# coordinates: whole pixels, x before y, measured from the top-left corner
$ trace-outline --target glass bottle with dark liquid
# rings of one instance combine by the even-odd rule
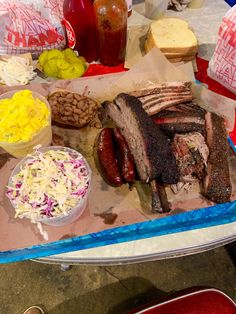
[[[125,58],[126,45],[127,35],[127,25],[128,11],[127,7],[126,0],[95,0],[94,4],[95,21],[96,37],[98,58],[101,64],[109,66],[115,66],[124,62]]]

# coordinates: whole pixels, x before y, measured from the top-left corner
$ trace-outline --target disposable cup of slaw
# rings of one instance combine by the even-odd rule
[[[51,150],[56,151],[63,151],[69,153],[73,156],[78,156],[84,162],[88,175],[88,187],[83,198],[78,201],[77,205],[70,209],[66,215],[57,216],[53,217],[42,217],[35,222],[40,223],[52,226],[62,226],[67,225],[77,220],[85,210],[87,203],[89,194],[91,190],[91,178],[92,172],[90,167],[85,158],[78,152],[72,149],[66,147],[58,146],[50,146],[46,147],[39,148],[39,151],[43,153]],[[12,178],[20,171],[22,166],[23,166],[30,156],[27,156],[18,163],[11,174],[8,183],[8,187],[12,187],[13,183],[12,182]],[[9,197],[12,206],[15,208],[14,200],[13,202]]]
[[[24,157],[33,152],[35,146],[40,145],[43,147],[49,146],[51,144],[52,138],[51,117],[51,109],[47,99],[40,94],[32,90],[32,94],[34,98],[38,98],[47,105],[47,106],[49,110],[48,125],[41,129],[35,134],[33,136],[31,140],[26,142],[21,141],[21,142],[12,143],[4,142],[0,142],[0,147],[1,147],[7,152],[13,156],[17,158],[21,158]],[[0,99],[10,98],[17,92],[19,92],[19,90],[14,90],[10,91],[0,95]]]

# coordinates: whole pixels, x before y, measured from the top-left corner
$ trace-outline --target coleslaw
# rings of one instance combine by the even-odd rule
[[[80,204],[87,194],[90,184],[90,170],[83,156],[79,153],[73,150],[64,151],[67,149],[56,150],[50,149],[43,152],[38,147],[33,154],[27,156],[26,160],[21,166],[19,171],[10,178],[7,188],[6,194],[12,203],[15,209],[15,218],[26,218],[30,219],[32,223],[37,223],[41,221],[45,218],[52,218],[62,216],[67,216],[73,208]]]

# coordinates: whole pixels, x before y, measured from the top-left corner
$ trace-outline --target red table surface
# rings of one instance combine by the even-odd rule
[[[195,74],[196,79],[203,83],[207,84],[209,89],[210,90],[226,97],[236,100],[236,94],[235,94],[231,92],[222,85],[214,80],[208,77],[207,72],[208,65],[208,61],[205,60],[198,57],[196,59],[198,71]],[[125,69],[123,64],[121,64],[117,66],[112,67],[104,66],[100,64],[91,64],[88,69],[84,76],[90,76],[106,74],[122,72],[128,70],[126,69]],[[235,113],[235,125],[234,130],[230,133],[230,137],[236,146],[236,111]]]
[[[176,292],[166,297],[161,300],[157,301],[145,306],[140,309],[132,311],[128,314],[168,314],[172,313],[179,314],[236,314],[236,305],[229,297],[219,290],[212,288],[200,288],[194,287],[192,288],[188,288],[178,292]]]

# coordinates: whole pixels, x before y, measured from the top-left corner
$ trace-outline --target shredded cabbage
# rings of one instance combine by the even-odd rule
[[[78,205],[85,196],[89,186],[90,173],[84,159],[81,154],[68,152],[61,150],[49,150],[45,152],[40,152],[37,148],[34,154],[28,156],[26,161],[21,167],[20,171],[11,178],[11,183],[7,188],[6,194],[13,204],[15,208],[15,217],[24,218],[29,218],[32,223],[36,223],[43,218],[66,216],[72,208]]]
[[[0,82],[9,86],[20,85],[25,85],[37,75],[34,71],[34,69],[29,60],[25,58],[18,56],[13,56],[8,59],[2,60],[0,60]]]

